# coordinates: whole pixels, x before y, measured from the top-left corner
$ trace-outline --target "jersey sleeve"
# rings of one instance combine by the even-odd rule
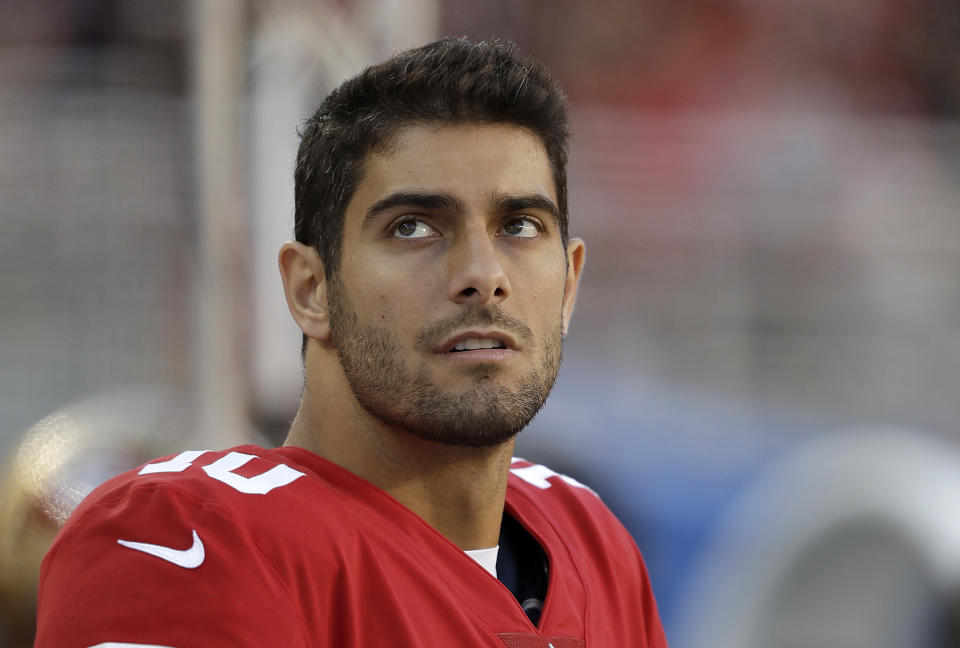
[[[107,496],[79,511],[68,521],[42,563],[39,588],[38,625],[35,648],[87,648],[99,646],[152,646],[176,648],[222,647],[307,646],[301,621],[286,585],[230,510],[171,484],[148,483]]]
[[[638,571],[638,580],[640,584],[640,603],[639,608],[642,613],[641,617],[647,648],[668,648],[668,644],[655,599],[647,568],[639,549],[634,544],[633,550],[636,567]]]

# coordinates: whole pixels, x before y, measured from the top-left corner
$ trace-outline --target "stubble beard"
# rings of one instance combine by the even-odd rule
[[[388,426],[400,429],[426,440],[454,446],[489,447],[499,445],[511,439],[530,422],[543,406],[558,374],[562,356],[562,335],[559,321],[544,343],[543,361],[511,386],[502,385],[494,379],[500,367],[480,363],[470,368],[471,386],[460,393],[433,383],[427,365],[412,370],[404,364],[401,345],[389,327],[361,324],[349,304],[344,287],[337,278],[331,278],[328,284],[331,332],[342,368],[353,393],[362,407],[371,415]],[[421,331],[419,347],[428,345],[428,340],[442,335],[443,331],[470,325],[496,324],[527,339],[526,349],[533,343],[533,335],[523,323],[502,314],[495,308],[477,308],[464,311],[460,316],[426,327]]]

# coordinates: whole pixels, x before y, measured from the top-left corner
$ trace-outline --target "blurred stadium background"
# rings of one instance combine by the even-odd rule
[[[299,336],[285,309],[274,261],[277,248],[292,233],[292,173],[297,125],[338,81],[393,52],[448,34],[511,39],[549,65],[570,94],[574,130],[570,174],[572,231],[588,243],[588,264],[560,378],[548,405],[519,442],[518,454],[562,470],[593,486],[629,526],[645,555],[673,648],[936,648],[960,645],[960,31],[960,6],[951,0],[606,0],[589,4],[572,0],[163,0],[0,0],[0,574],[0,646],[30,645],[37,564],[58,523],[93,484],[155,455],[182,449],[280,441],[300,395]]]

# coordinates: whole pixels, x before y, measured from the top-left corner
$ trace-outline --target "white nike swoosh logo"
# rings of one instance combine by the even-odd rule
[[[205,556],[204,546],[197,532],[192,530],[193,542],[191,547],[185,550],[177,550],[166,546],[139,542],[134,542],[120,539],[116,540],[120,545],[155,556],[184,568],[193,569],[198,567],[204,562]]]

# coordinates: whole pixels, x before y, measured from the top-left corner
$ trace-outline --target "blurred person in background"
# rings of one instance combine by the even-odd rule
[[[37,646],[215,645],[354,646],[667,646],[642,558],[630,535],[588,487],[540,465],[511,457],[516,436],[540,410],[554,384],[584,262],[584,242],[567,236],[567,122],[564,96],[546,71],[502,44],[446,39],[396,56],[350,80],[331,93],[304,129],[296,167],[296,241],[284,245],[278,258],[288,307],[304,334],[305,391],[284,447],[271,450],[249,445],[222,451],[187,451],[149,463],[103,484],[76,509],[48,553],[41,572]]]

